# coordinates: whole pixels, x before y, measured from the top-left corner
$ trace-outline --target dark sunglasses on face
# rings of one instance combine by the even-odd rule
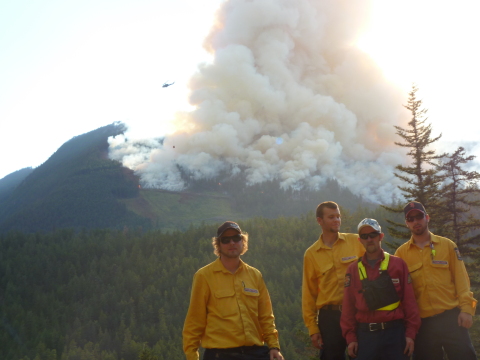
[[[229,244],[231,241],[232,240],[236,243],[237,243],[242,240],[242,236],[241,234],[237,234],[237,235],[221,237],[220,240],[222,244]]]
[[[368,238],[373,239],[380,235],[380,233],[376,232],[372,232],[370,233],[364,234],[360,234],[359,237],[364,240],[367,240]]]
[[[426,216],[422,213],[419,214],[414,216],[407,216],[406,219],[407,222],[413,222],[415,220],[421,220]]]

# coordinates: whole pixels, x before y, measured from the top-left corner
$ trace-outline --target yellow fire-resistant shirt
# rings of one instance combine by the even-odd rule
[[[397,249],[395,255],[403,259],[407,264],[413,284],[415,295],[420,311],[420,316],[423,318],[432,316],[454,308],[458,307],[464,312],[474,315],[477,301],[473,298],[473,294],[470,290],[470,281],[463,261],[456,245],[453,241],[430,233],[435,254],[433,254],[431,246],[426,246],[422,249],[415,244],[412,238]]]
[[[315,334],[320,332],[317,322],[317,314],[319,309],[328,304],[337,305],[341,305],[343,300],[345,274],[349,265],[363,255],[365,251],[363,246],[358,239],[358,235],[354,234],[339,233],[338,238],[331,248],[324,244],[322,235],[315,243],[306,250],[304,258],[302,294],[302,308],[303,318],[310,335]]]
[[[271,301],[264,281],[260,271],[242,262],[234,275],[226,269],[218,258],[217,260],[197,271],[193,281],[190,304],[183,328],[183,347],[187,360],[199,360],[198,349],[200,345],[204,348],[230,348],[243,346],[264,345],[265,341],[269,347],[279,347],[278,334],[275,327]]]

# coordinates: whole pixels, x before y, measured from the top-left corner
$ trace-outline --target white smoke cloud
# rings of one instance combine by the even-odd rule
[[[406,100],[385,79],[373,61],[354,45],[368,20],[369,1],[321,0],[230,0],[223,3],[217,15],[217,22],[205,42],[205,46],[213,55],[213,63],[200,65],[190,82],[190,101],[196,110],[176,114],[177,131],[160,141],[128,142],[119,137],[111,142],[110,157],[121,161],[140,175],[143,186],[177,191],[185,189],[178,166],[185,168],[194,179],[211,178],[223,171],[234,173],[245,171],[247,182],[253,184],[279,178],[282,187],[301,187],[318,188],[329,178],[334,178],[355,193],[373,200],[390,200],[396,191],[397,180],[393,175],[394,166],[404,161],[405,157],[393,143],[399,140],[393,125],[401,125],[405,112],[401,105]]]

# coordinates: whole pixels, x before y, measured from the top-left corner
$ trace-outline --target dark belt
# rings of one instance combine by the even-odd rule
[[[321,309],[322,310],[329,310],[342,311],[342,305],[326,304],[328,305],[324,305]]]
[[[399,320],[388,321],[390,322],[370,323],[359,323],[358,328],[363,331],[375,331],[384,330],[393,327],[397,326],[403,323],[403,319],[397,319]]]
[[[216,352],[221,353],[249,353],[250,351],[257,350],[264,347],[267,349],[269,349],[265,346],[251,345],[253,346],[243,346],[231,348],[210,348],[205,350],[207,350]]]

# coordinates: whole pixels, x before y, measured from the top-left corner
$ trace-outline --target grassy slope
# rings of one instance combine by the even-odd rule
[[[142,189],[139,193],[140,197],[120,200],[126,205],[128,210],[132,211],[139,215],[151,219],[155,227],[167,230],[187,229],[191,225],[198,225],[203,222],[208,223],[217,223],[229,219],[242,219],[247,217],[247,215],[233,210],[231,206],[231,200],[229,197],[220,195],[217,193],[179,193],[148,189]]]

